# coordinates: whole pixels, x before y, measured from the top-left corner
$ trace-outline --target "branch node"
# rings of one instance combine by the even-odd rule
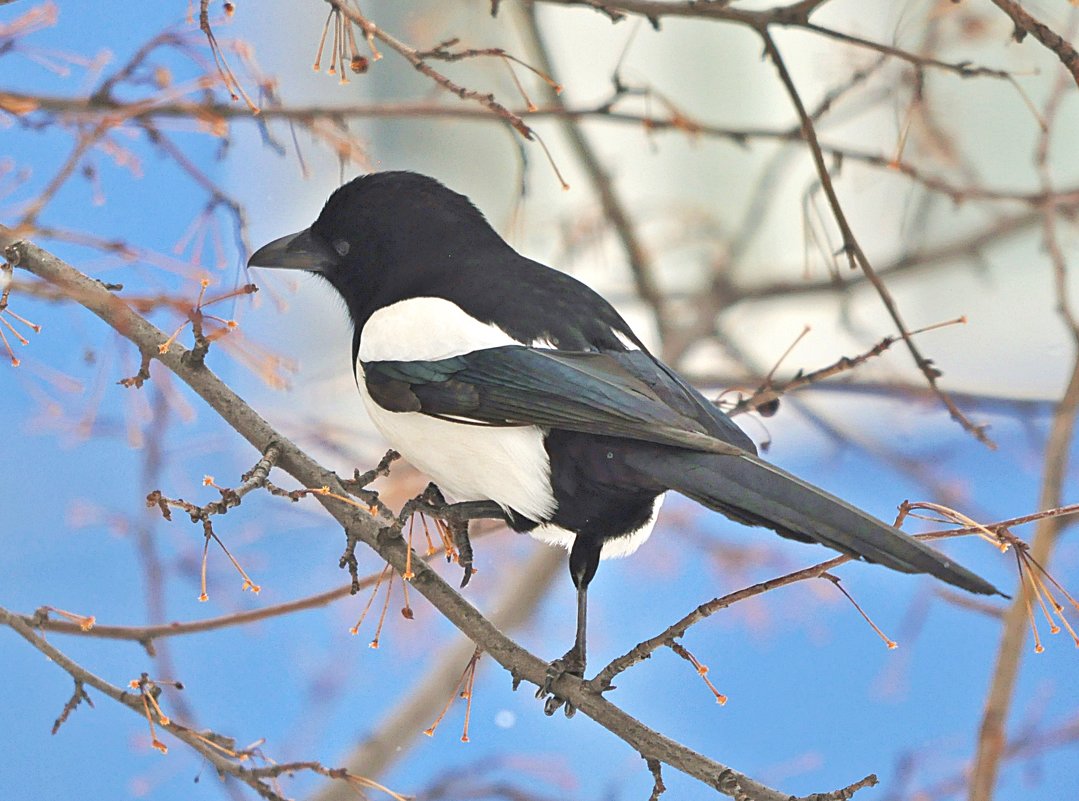
[[[661,762],[657,759],[641,753],[641,757],[645,760],[647,766],[654,779],[653,789],[648,801],[657,801],[660,797],[667,789],[663,781],[661,771]]]
[[[133,376],[120,379],[116,384],[129,388],[133,388],[140,389],[146,381],[150,380],[151,376],[149,371],[152,355],[149,350],[140,349],[141,357],[140,366],[137,373]]]
[[[82,679],[74,678],[74,692],[64,706],[61,713],[55,721],[51,730],[52,735],[57,734],[60,728],[68,719],[71,713],[84,701],[92,708],[94,707],[93,700],[87,695]]]

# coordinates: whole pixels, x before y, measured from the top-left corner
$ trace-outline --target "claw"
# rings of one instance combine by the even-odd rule
[[[469,524],[467,520],[448,524],[456,547],[458,551],[458,563],[462,568],[464,572],[460,586],[462,590],[469,582],[473,572],[473,553],[469,536]]]
[[[573,658],[577,654],[572,650],[567,655],[549,664],[544,680],[536,692],[536,698],[544,701],[544,711],[549,717],[563,707],[567,718],[572,718],[576,712],[576,707],[567,699],[561,697],[554,693],[553,688],[554,683],[563,675],[568,674],[583,679],[583,666],[579,666],[579,661]]]
[[[543,682],[536,691],[535,696],[539,700],[553,694],[553,684],[563,671],[556,669],[557,661],[549,665]]]
[[[555,714],[559,708],[564,707],[566,718],[572,718],[576,712],[576,707],[567,700],[551,695],[546,700],[544,706],[544,711],[547,716],[551,716]]]

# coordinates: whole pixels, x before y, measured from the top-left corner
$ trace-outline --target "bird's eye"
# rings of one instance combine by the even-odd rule
[[[333,243],[334,248],[341,257],[345,257],[349,253],[350,245],[348,241],[340,239]]]

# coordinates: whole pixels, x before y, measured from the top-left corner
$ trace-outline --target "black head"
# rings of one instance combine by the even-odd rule
[[[250,258],[247,266],[298,269],[321,275],[342,295],[358,328],[373,310],[411,295],[434,281],[453,280],[455,268],[468,253],[471,258],[490,249],[509,249],[507,245],[468,198],[449,189],[431,177],[405,171],[389,171],[358,177],[333,192],[313,226],[262,246]]]
[[[274,241],[255,251],[247,266],[301,269],[321,275],[343,295],[356,321],[359,307],[368,305],[379,294],[382,304],[392,299],[386,293],[406,295],[410,287],[434,270],[452,272],[454,260],[459,254],[480,252],[487,247],[508,247],[468,198],[447,188],[433,178],[401,170],[363,175],[338,188],[329,198],[316,222],[309,228]]]
[[[642,347],[625,322],[603,298],[573,278],[517,254],[488,223],[467,197],[448,189],[432,178],[409,172],[381,172],[357,178],[333,192],[315,223],[310,228],[271,242],[251,255],[249,266],[300,269],[322,276],[338,291],[348,308],[358,343],[364,324],[376,310],[409,298],[425,296],[447,299],[480,321],[496,324],[522,343],[547,338],[566,348],[624,350],[621,337],[628,337]]]
[[[447,246],[466,240],[473,244],[478,239],[499,238],[479,211],[468,198],[447,188],[433,178],[411,172],[396,171],[375,173],[359,177],[342,186],[332,194],[311,230],[337,250],[359,250],[370,255],[371,247],[380,251],[377,255],[396,261],[407,260],[418,250],[425,253],[444,251]]]

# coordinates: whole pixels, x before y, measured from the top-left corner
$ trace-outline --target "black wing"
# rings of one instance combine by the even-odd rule
[[[665,366],[643,351],[597,353],[556,351],[509,346],[431,362],[363,362],[367,390],[375,401],[390,411],[416,412],[453,420],[490,425],[532,425],[636,440],[670,447],[627,448],[618,455],[627,484],[660,492],[671,488],[742,523],[769,527],[783,536],[822,544],[906,572],[925,572],[975,593],[999,593],[991,584],[910,537],[845,502],[758,458],[750,440],[734,423]]]
[[[703,451],[736,455],[756,450],[751,440],[730,419],[685,382],[645,351],[599,353],[540,349],[508,345],[436,361],[386,361],[362,363],[367,391],[380,406],[392,412],[412,412],[486,425],[530,425],[633,439]]]

